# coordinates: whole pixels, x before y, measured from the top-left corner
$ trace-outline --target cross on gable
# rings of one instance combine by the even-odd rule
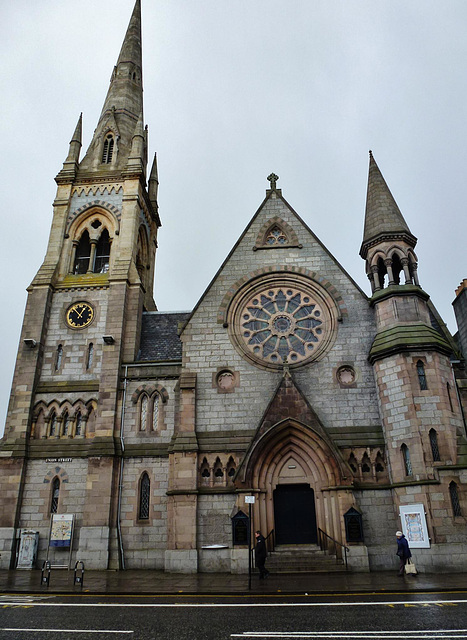
[[[267,180],[270,182],[270,186],[271,190],[277,189],[276,188],[276,182],[279,178],[280,177],[273,173],[271,173],[267,178]]]

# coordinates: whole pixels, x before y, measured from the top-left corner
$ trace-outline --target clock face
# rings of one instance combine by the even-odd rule
[[[69,326],[73,328],[83,328],[89,325],[92,321],[94,317],[94,309],[89,303],[83,302],[76,302],[66,311],[66,321]]]

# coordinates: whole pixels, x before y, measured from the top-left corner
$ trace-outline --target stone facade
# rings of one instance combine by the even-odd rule
[[[460,330],[458,343],[451,337],[419,282],[414,237],[371,155],[364,237],[360,252],[371,284],[371,298],[364,293],[283,197],[273,173],[263,202],[194,309],[188,312],[158,312],[152,296],[159,219],[157,203],[158,176],[155,159],[147,180],[147,135],[142,118],[140,5],[137,1],[90,149],[80,162],[81,118],[76,127],[63,168],[59,173],[51,233],[46,258],[30,286],[5,432],[0,449],[0,567],[14,568],[22,529],[39,531],[38,566],[47,556],[55,565],[68,562],[68,548],[49,547],[50,518],[69,513],[75,517],[70,561],[83,560],[87,568],[163,569],[174,572],[245,572],[248,568],[248,541],[233,535],[232,517],[248,511],[245,496],[255,497],[250,528],[260,529],[279,545],[304,544],[313,547],[329,538],[348,546],[349,565],[355,571],[387,569],[396,566],[394,532],[404,526],[417,547],[417,535],[424,538],[416,553],[418,566],[425,570],[466,570],[467,466],[465,356],[465,287],[459,287],[455,305]],[[353,509],[362,515],[362,537],[353,538],[346,528],[346,513]],[[399,515],[407,507],[415,509],[408,520]]]

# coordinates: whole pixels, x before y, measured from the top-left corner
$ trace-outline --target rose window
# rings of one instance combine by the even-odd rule
[[[297,276],[292,284],[287,277],[275,279],[274,285],[267,288],[259,286],[240,296],[234,312],[234,331],[230,333],[233,341],[249,359],[271,368],[280,368],[285,361],[292,366],[315,360],[326,348],[330,342],[332,334],[331,330],[335,316],[324,293],[319,292],[309,281],[302,287],[297,287]]]

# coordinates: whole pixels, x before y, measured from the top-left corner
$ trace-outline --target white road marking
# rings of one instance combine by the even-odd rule
[[[285,634],[289,637],[308,637],[333,636],[341,637],[345,632],[345,637],[352,637],[359,634],[364,634],[370,636],[381,634],[396,636],[403,635],[405,636],[417,634],[436,633],[440,634],[453,633],[466,633],[467,629],[452,629],[448,630],[444,629],[430,630],[387,630],[373,631],[369,630],[363,631],[347,631],[343,632],[329,631],[307,631],[285,632],[275,631],[269,632],[263,631],[245,632],[242,634],[232,634],[231,637],[280,637]],[[419,635],[414,636],[419,638]]]
[[[49,632],[56,633],[73,633],[77,634],[84,633],[115,634],[133,634],[135,631],[119,630],[89,630],[67,629],[49,629],[27,628],[2,628],[0,631],[13,632],[24,632],[45,633]]]
[[[308,632],[280,633],[276,632],[270,633],[263,632],[255,633],[232,634],[230,638],[259,638],[265,640],[292,639],[327,638],[335,640],[341,638],[351,638],[379,640],[385,640],[403,636],[406,640],[411,640],[415,639],[420,640],[424,639],[431,640],[446,638],[466,638],[466,634],[456,635],[463,630],[449,632],[424,630],[423,632],[413,632],[418,634],[416,635],[411,635],[412,632],[402,631],[392,632],[343,632],[339,633],[315,632]],[[393,636],[395,632],[399,636]],[[424,632],[425,635],[417,635]]]
[[[434,605],[442,606],[449,605],[467,604],[467,599],[461,600],[426,600],[392,601],[364,602],[359,601],[349,602],[314,602],[292,603],[271,602],[251,603],[244,602],[238,603],[149,603],[107,603],[103,602],[95,603],[80,603],[38,602],[29,603],[31,607],[98,607],[147,608],[269,608],[292,607],[340,607],[401,606]],[[18,601],[16,602],[4,602],[3,607],[25,604],[22,602]]]

